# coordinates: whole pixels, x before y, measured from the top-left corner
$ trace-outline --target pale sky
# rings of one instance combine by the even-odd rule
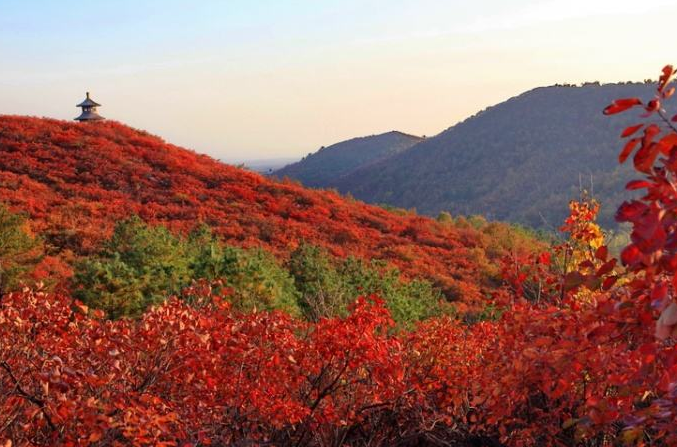
[[[482,109],[538,86],[568,82],[641,80],[656,76],[665,63],[677,63],[673,32],[677,23],[677,0],[470,0],[334,0],[222,0],[104,1],[0,0],[0,114],[18,114],[73,119],[86,90],[102,105],[101,115],[159,135],[168,141],[227,160],[299,156],[344,139],[396,130],[421,135],[433,135]]]

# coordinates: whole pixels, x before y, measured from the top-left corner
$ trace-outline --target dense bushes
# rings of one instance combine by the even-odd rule
[[[358,296],[366,294],[378,294],[384,298],[396,321],[406,327],[425,318],[454,310],[444,302],[441,293],[424,280],[404,280],[398,271],[387,266],[385,262],[374,261],[370,263],[351,257],[344,260],[335,259],[320,247],[304,244],[292,253],[286,265],[261,248],[246,249],[225,245],[205,226],[198,227],[186,237],[174,236],[163,226],[150,226],[136,216],[117,225],[112,236],[97,255],[84,258],[78,262],[73,282],[76,297],[91,307],[104,310],[111,318],[126,316],[140,316],[149,306],[159,304],[172,294],[178,295],[195,280],[204,279],[212,282],[219,290],[227,288],[228,299],[239,311],[266,310],[282,310],[293,316],[303,316],[313,321],[325,317],[346,316],[348,306]]]
[[[104,247],[98,255],[82,259],[77,265],[74,280],[75,296],[92,307],[104,310],[112,318],[124,316],[138,316],[150,306],[161,303],[168,296],[179,293],[196,279],[223,280],[223,285],[232,288],[231,300],[237,309],[248,311],[258,308],[263,310],[281,309],[298,316],[296,293],[291,277],[278,265],[273,256],[259,249],[246,250],[223,246],[207,227],[201,226],[190,233],[188,237],[174,236],[164,226],[150,226],[136,216],[117,225],[111,238],[104,243]]]
[[[441,292],[426,281],[422,280],[403,281],[398,271],[388,267],[386,263],[377,261],[368,262],[352,257],[343,260],[333,260],[319,247],[304,244],[292,253],[289,263],[289,268],[300,294],[300,304],[306,317],[315,322],[321,317],[344,316],[347,311],[348,304],[352,302],[355,296],[377,294],[382,297],[396,322],[409,327],[414,323],[435,315],[446,313],[453,313],[453,306],[445,302]]]
[[[432,318],[410,331],[392,333],[390,315],[379,298],[359,299],[344,318],[323,319],[311,325],[277,312],[238,313],[217,296],[204,296],[199,309],[173,299],[133,320],[102,321],[97,314],[65,297],[24,292],[9,295],[0,304],[0,442],[11,438],[15,445],[237,445],[241,443],[310,446],[344,445],[521,446],[560,445],[597,447],[626,444],[674,445],[677,401],[671,384],[674,372],[674,346],[655,341],[629,296],[616,306],[615,300],[598,293],[599,303],[577,305],[572,300],[562,306],[517,304],[498,321],[464,327],[449,318]]]
[[[224,251],[224,267],[219,276],[232,290],[232,296],[231,301],[237,309],[246,310],[258,309],[263,310],[282,310],[293,316],[301,316],[301,311],[299,303],[299,294],[295,287],[293,279],[271,254],[261,249],[252,249],[246,250],[228,246]]]

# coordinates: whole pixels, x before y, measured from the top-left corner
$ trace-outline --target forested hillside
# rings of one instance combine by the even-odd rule
[[[636,116],[606,118],[602,116],[600,104],[606,104],[619,97],[651,97],[651,86],[640,84],[587,84],[583,86],[555,86],[535,89],[487,109],[433,137],[428,138],[409,149],[355,171],[335,181],[306,183],[313,186],[331,186],[365,201],[415,209],[421,213],[433,215],[443,211],[464,215],[480,214],[490,219],[507,220],[553,231],[566,215],[568,200],[579,197],[581,187],[593,193],[601,203],[600,222],[607,227],[614,227],[613,214],[623,196],[623,187],[630,178],[630,168],[617,165],[614,141],[618,136],[618,129],[636,122]],[[297,176],[302,180],[312,178],[313,172]]]
[[[335,185],[341,178],[359,169],[404,151],[423,140],[423,138],[396,131],[392,131],[385,134],[356,138],[331,145],[305,157],[300,161],[289,165],[275,172],[276,176],[281,177],[288,176],[300,180],[304,185],[314,187],[327,187]]]

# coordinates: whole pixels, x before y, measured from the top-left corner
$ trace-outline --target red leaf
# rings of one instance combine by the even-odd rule
[[[672,150],[677,144],[677,134],[671,133],[662,138],[658,143],[660,147],[660,152],[665,155],[669,155]]]
[[[595,275],[588,275],[586,278],[585,283],[585,287],[589,289],[590,290],[594,290],[599,289],[602,283],[602,282],[601,278]]]
[[[595,257],[600,260],[603,261],[607,260],[608,254],[608,247],[603,245],[598,248],[595,253]]]
[[[643,188],[649,188],[655,186],[655,183],[645,180],[633,180],[629,182],[628,182],[625,187],[628,190],[635,190]]]
[[[645,125],[643,124],[639,124],[631,126],[630,126],[625,129],[621,134],[621,138],[624,138],[629,136],[635,133]]]
[[[654,300],[663,300],[668,294],[668,286],[666,282],[660,282],[654,286],[651,292],[651,299]]]
[[[628,141],[619,155],[619,163],[624,163],[628,157],[632,152],[640,141],[639,137]]]
[[[654,164],[655,160],[658,155],[660,151],[660,146],[654,143],[650,143],[650,144],[642,146],[637,152],[634,157],[633,162],[636,169],[641,172],[649,173]]]
[[[631,108],[638,105],[642,104],[641,100],[637,98],[625,98],[616,100],[610,105],[605,108],[603,112],[606,115],[610,115],[622,112]]]
[[[593,269],[595,266],[592,261],[588,260],[586,260],[582,262],[578,265],[579,269],[583,269],[588,268]]]
[[[565,290],[570,290],[580,286],[586,281],[586,277],[576,270],[567,274],[565,278],[563,286]]]
[[[648,364],[653,363],[656,357],[656,345],[653,343],[647,343],[639,347],[638,351],[642,356],[642,360],[644,364]]]
[[[617,282],[618,278],[617,276],[610,276],[605,279],[602,285],[602,290],[606,291],[608,290]]]
[[[650,124],[644,131],[643,141],[643,145],[644,145],[653,139],[653,137],[660,133],[660,128],[659,126],[655,124]]]
[[[621,255],[621,259],[624,265],[628,265],[631,266],[636,264],[642,261],[644,256],[635,244],[630,244],[622,251]]]
[[[644,130],[644,140],[647,141],[651,140],[657,135],[661,132],[661,128],[656,124],[652,124],[645,129]]]
[[[667,65],[662,69],[662,73],[659,79],[659,83],[658,92],[662,91],[669,82],[671,78],[674,73],[674,70],[672,65]]]
[[[616,265],[617,259],[613,258],[601,266],[596,273],[597,276],[600,277],[605,275],[609,273],[613,270]]]
[[[647,205],[638,201],[634,200],[629,202],[625,202],[619,207],[615,216],[616,220],[620,222],[631,221],[635,219],[642,214],[648,209]]]

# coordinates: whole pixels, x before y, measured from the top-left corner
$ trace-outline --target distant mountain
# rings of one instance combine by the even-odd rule
[[[322,187],[333,186],[343,177],[349,175],[358,169],[363,168],[399,153],[405,151],[423,140],[423,138],[396,131],[392,131],[383,134],[357,138],[341,142],[321,149],[298,162],[287,166],[275,172],[275,176],[282,177],[287,176],[300,180],[304,185],[314,187]]]
[[[634,83],[601,85],[593,83],[582,86],[555,86],[534,89],[481,112],[435,136],[380,161],[361,167],[333,182],[321,183],[326,168],[316,173],[306,172],[298,179],[314,179],[307,185],[336,187],[370,203],[383,203],[406,208],[415,208],[421,213],[434,215],[442,211],[465,215],[480,214],[492,219],[513,221],[541,228],[556,228],[566,215],[568,200],[579,196],[581,187],[591,192],[602,202],[601,221],[607,227],[614,227],[613,215],[617,206],[627,195],[623,190],[625,183],[633,177],[629,166],[619,166],[617,158],[621,143],[618,137],[625,125],[634,124],[636,117],[629,115],[606,117],[602,115],[602,109],[614,99],[626,97],[652,97],[654,86]]]

